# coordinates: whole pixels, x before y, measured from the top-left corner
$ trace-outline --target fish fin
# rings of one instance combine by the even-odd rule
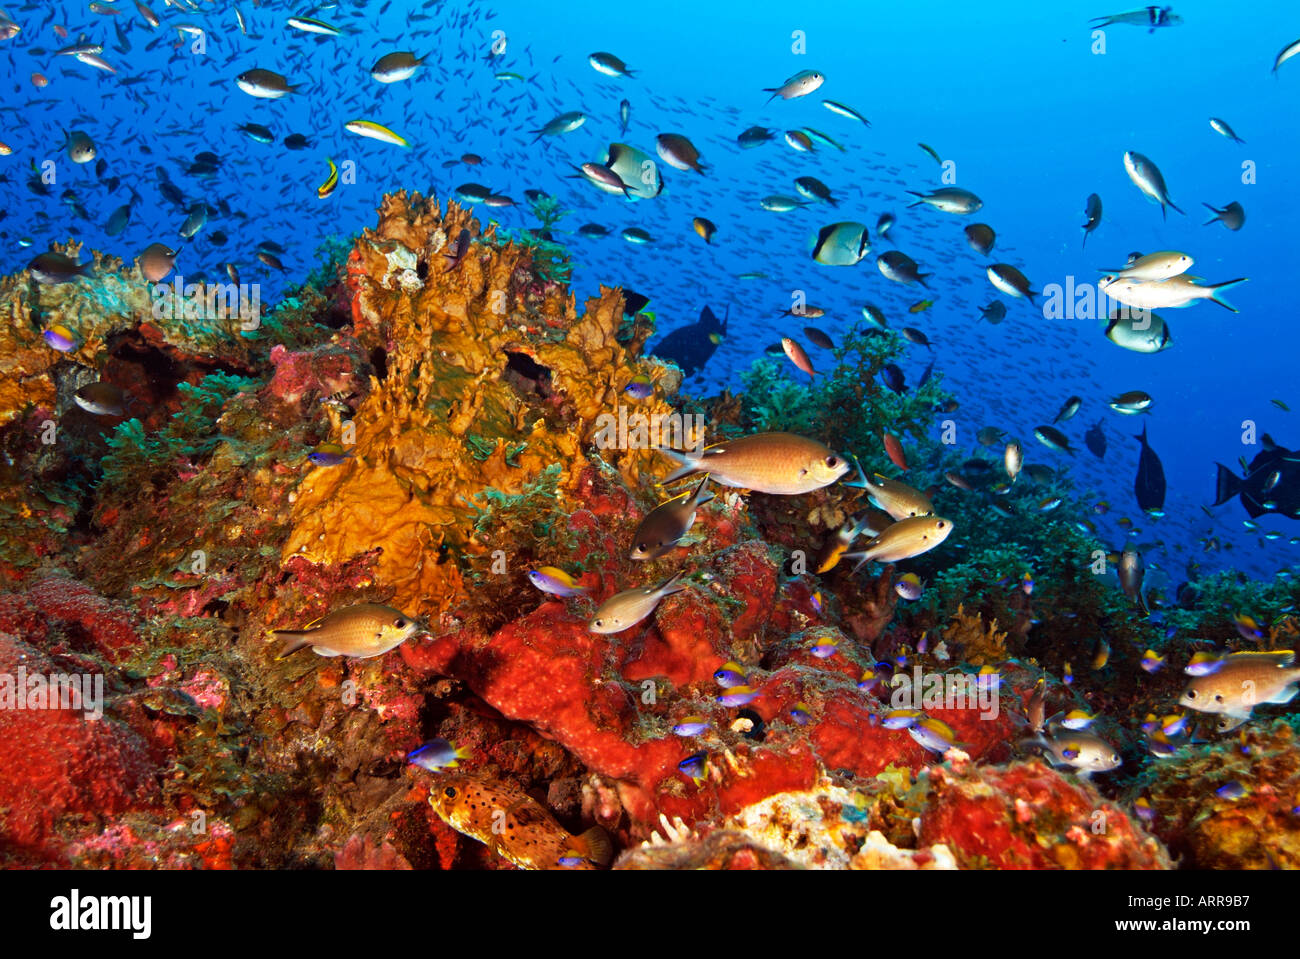
[[[1166,197],[1165,204],[1161,207],[1167,206],[1174,209],[1174,210],[1182,215],[1186,216],[1185,210],[1184,212],[1178,207],[1170,200]]]
[[[337,657],[343,654],[331,648],[318,645],[313,645],[312,650],[316,655],[324,657]],[[359,656],[356,658],[372,658],[378,654],[372,654],[365,656]]]
[[[929,289],[928,284],[925,282],[926,278],[933,276],[933,273],[917,273],[917,281],[921,283],[927,290]]]
[[[1291,702],[1300,692],[1300,687],[1292,686],[1288,686],[1273,697],[1265,701],[1271,704],[1283,704]]]
[[[682,569],[661,584],[657,591],[662,594],[661,598],[665,598],[670,595],[683,591],[689,588],[687,584],[680,582],[686,574],[686,570]]]
[[[586,854],[585,858],[603,868],[609,865],[613,857],[613,848],[612,843],[606,831],[600,825],[595,825],[576,837]]]
[[[1224,299],[1220,297],[1220,293],[1241,283],[1246,282],[1249,278],[1238,278],[1232,280],[1210,285],[1206,288],[1214,291],[1210,298],[1216,303],[1234,313],[1240,312]]]
[[[707,490],[707,486],[710,476],[706,471],[698,484],[691,499],[692,509],[696,509],[712,501],[716,498],[715,494]]]
[[[314,645],[310,636],[313,631],[307,630],[275,630],[275,635],[288,637],[287,641],[276,657],[278,661],[305,647]]]
[[[659,486],[664,486],[690,475],[700,470],[700,455],[696,453],[688,453],[665,447],[657,447],[658,452],[668,456],[680,464],[680,467],[664,479],[659,482]]]

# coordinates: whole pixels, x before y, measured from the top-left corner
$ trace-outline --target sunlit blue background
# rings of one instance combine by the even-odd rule
[[[1271,74],[1274,55],[1300,34],[1300,9],[1292,2],[1178,2],[1182,25],[1156,31],[1112,25],[1098,55],[1088,19],[1129,9],[1123,0],[874,4],[507,2],[488,4],[350,3],[317,7],[213,3],[194,13],[152,4],[164,25],[152,30],[128,0],[118,0],[118,16],[91,13],[85,3],[31,3],[6,9],[24,30],[0,46],[6,84],[0,137],[14,152],[0,159],[0,268],[14,272],[51,241],[72,238],[129,259],[154,240],[181,247],[180,272],[218,276],[228,260],[271,301],[317,266],[320,242],[374,223],[377,200],[392,188],[434,189],[440,197],[471,181],[514,197],[519,207],[478,211],[508,227],[531,226],[523,190],[546,189],[574,211],[556,230],[572,250],[579,301],[603,282],[649,293],[663,332],[695,319],[702,305],[731,309],[730,337],[688,389],[697,395],[740,386],[740,373],[769,344],[799,327],[778,316],[797,289],[830,313],[820,325],[835,338],[859,320],[863,302],[880,304],[895,326],[917,325],[936,343],[937,368],[960,399],[959,440],[971,448],[978,428],[994,424],[1024,438],[1032,460],[1073,469],[1082,488],[1114,506],[1098,523],[1116,545],[1125,514],[1143,528],[1136,539],[1177,545],[1162,562],[1176,582],[1187,559],[1269,572],[1292,561],[1295,521],[1269,516],[1260,525],[1286,533],[1272,544],[1245,529],[1237,502],[1206,515],[1217,459],[1230,465],[1259,451],[1240,442],[1245,419],[1286,445],[1300,446],[1300,423],[1269,401],[1300,405],[1295,385],[1296,167],[1300,59]],[[1121,264],[1130,250],[1183,249],[1206,281],[1251,278],[1227,294],[1239,315],[1209,304],[1165,312],[1175,347],[1154,357],[1126,352],[1105,340],[1099,321],[1049,321],[1023,301],[1011,301],[1003,325],[977,323],[978,307],[996,297],[983,268],[996,260],[1020,266],[1037,289]],[[620,139],[652,152],[659,132],[685,133],[700,147],[707,175],[666,170],[663,196],[634,203],[599,193],[570,173]],[[874,221],[887,209],[899,217],[893,241],[934,275],[929,292],[888,283],[873,266],[882,243],[856,268],[822,268],[807,257],[808,237],[834,220]],[[955,163],[957,184],[981,195],[985,207],[972,218],[907,207],[906,191],[937,188],[941,169],[916,146],[921,140]],[[1132,490],[1142,420],[1169,476],[1168,516],[1157,525],[1136,511]],[[1153,159],[1185,215],[1162,216],[1127,180],[1120,157],[1131,148]],[[782,215],[760,210],[759,197],[793,191],[796,175],[820,177],[841,201]],[[192,200],[230,204],[191,242],[177,234],[186,212],[159,197],[158,167]],[[1064,429],[1081,451],[1075,461],[1036,445],[1031,433],[1076,392],[1086,404]],[[284,73],[301,91],[281,101],[255,100],[236,89],[234,76],[255,66]],[[120,187],[114,192],[61,151],[66,129],[89,133]],[[385,87],[368,77],[369,66],[392,49],[431,55],[414,80]],[[807,68],[826,74],[825,87],[803,100],[769,102],[762,91]],[[116,76],[52,53],[82,33],[103,44]],[[247,121],[311,138],[303,152],[254,143],[236,130]],[[1111,394],[1141,388],[1157,400],[1150,418],[1122,418],[1104,407]],[[412,142],[409,150],[356,138],[342,129],[353,118],[385,123]],[[782,131],[808,125],[846,146],[798,154],[780,141]],[[356,161],[359,181],[318,200],[329,158]],[[1241,233],[1210,225],[1202,201],[1221,206],[1236,199],[1247,209]],[[589,116],[577,132],[533,143],[533,131],[568,109]],[[999,233],[992,259],[971,252],[960,230],[978,219]],[[342,27],[342,38],[308,36],[285,26],[287,16],[308,14]],[[1104,417],[1111,450],[1103,467],[1081,447],[1084,429]],[[614,80],[593,71],[586,56],[597,50],[618,54],[637,75]],[[103,224],[134,188],[142,197],[123,236],[106,237]],[[1104,223],[1081,250],[1084,199],[1095,190],[1104,200]],[[48,198],[27,189],[32,163],[55,159],[58,181]],[[285,280],[253,258],[265,238],[284,245]],[[743,152],[734,137],[755,123],[777,130],[774,142]],[[184,170],[205,149],[223,159],[216,177],[192,178]],[[870,129],[823,109],[823,97],[848,104],[871,119]],[[178,23],[208,30],[207,51],[196,55]],[[1247,143],[1235,144],[1209,129],[1210,116],[1224,117]],[[913,382],[932,356],[912,346],[904,366]],[[719,225],[712,247],[690,229],[697,214]],[[651,232],[655,243],[633,247],[618,232],[634,224]],[[1196,540],[1211,531],[1234,551],[1205,555]],[[611,228],[600,241],[571,235],[585,221]],[[937,300],[932,310],[910,318],[905,307],[926,295]],[[632,102],[631,128],[619,136],[618,102]],[[69,188],[90,216],[80,220],[60,197]],[[468,151],[482,155],[483,166],[444,165]],[[504,32],[505,54],[487,61],[496,30]],[[500,69],[525,74],[525,83],[496,81]],[[239,33],[233,7],[239,6],[254,37]],[[37,70],[51,81],[40,91],[28,79]],[[763,271],[769,280],[736,280],[745,271]],[[225,248],[211,243],[214,230],[230,235]],[[791,52],[801,30],[807,53]]]

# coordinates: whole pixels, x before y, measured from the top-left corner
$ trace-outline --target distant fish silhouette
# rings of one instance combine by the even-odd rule
[[[730,308],[720,323],[709,307],[705,306],[702,310],[698,322],[677,329],[666,335],[651,352],[662,359],[672,360],[689,376],[702,369],[725,337]]]
[[[1139,506],[1143,511],[1163,508],[1167,486],[1162,464],[1156,453],[1152,450],[1147,441],[1147,430],[1144,424],[1143,433],[1134,437],[1140,441],[1142,447],[1139,460],[1137,476],[1135,482],[1135,492]]]

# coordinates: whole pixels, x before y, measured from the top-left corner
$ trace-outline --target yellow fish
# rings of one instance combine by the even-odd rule
[[[530,870],[603,868],[612,860],[613,849],[608,836],[601,827],[595,826],[578,836],[572,835],[557,822],[547,809],[514,784],[474,774],[453,774],[438,779],[429,797],[431,808],[453,829],[486,845],[494,852],[520,868]]]
[[[329,166],[329,174],[326,180],[317,190],[318,198],[324,199],[333,193],[338,183],[339,175],[337,167],[330,157],[326,159]]]
[[[410,144],[401,136],[388,128],[374,122],[365,120],[351,120],[344,125],[345,130],[356,135],[408,148]]]

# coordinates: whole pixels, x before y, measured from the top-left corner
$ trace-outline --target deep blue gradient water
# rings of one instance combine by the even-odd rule
[[[6,87],[0,137],[14,152],[0,159],[0,268],[12,273],[52,241],[72,238],[128,259],[156,240],[181,249],[180,272],[218,278],[229,261],[271,301],[317,266],[320,242],[371,225],[382,193],[404,186],[448,197],[459,184],[477,181],[516,199],[518,207],[477,211],[505,227],[532,226],[523,191],[545,189],[574,211],[555,230],[572,251],[579,304],[603,282],[649,293],[663,333],[696,318],[702,305],[731,310],[730,336],[688,390],[699,395],[740,386],[740,374],[769,344],[801,327],[778,316],[798,289],[829,313],[820,326],[836,338],[858,322],[863,302],[881,305],[895,326],[917,325],[936,343],[935,367],[959,398],[959,442],[973,449],[978,428],[993,424],[1023,438],[1031,460],[1071,470],[1082,488],[1115,507],[1097,522],[1114,546],[1124,538],[1114,519],[1133,517],[1141,543],[1163,538],[1171,550],[1160,562],[1177,582],[1188,559],[1269,574],[1292,561],[1300,522],[1270,515],[1259,525],[1285,534],[1273,543],[1244,528],[1240,503],[1202,513],[1213,497],[1214,464],[1258,453],[1240,442],[1245,420],[1286,446],[1300,447],[1294,287],[1297,259],[1300,58],[1270,73],[1277,51],[1300,36],[1300,7],[1290,1],[1176,3],[1183,24],[1157,30],[1111,25],[1100,54],[1088,19],[1131,9],[1121,0],[1007,2],[608,4],[351,2],[308,9],[287,4],[205,3],[194,13],[153,3],[163,27],[151,30],[130,0],[117,0],[118,16],[90,13],[84,3],[31,3],[6,9],[24,30],[0,45]],[[1191,272],[1211,282],[1250,277],[1227,295],[1240,314],[1207,303],[1164,311],[1175,345],[1157,356],[1127,352],[1105,340],[1098,320],[1051,320],[1020,299],[999,327],[978,322],[978,307],[998,296],[983,274],[990,261],[1017,265],[1037,289],[1121,265],[1130,251],[1184,250],[1197,260]],[[639,203],[605,195],[569,174],[619,140],[652,152],[661,132],[690,136],[709,168],[705,175],[665,169],[665,194]],[[873,265],[885,242],[855,267],[821,267],[807,256],[810,235],[838,219],[874,223],[887,210],[899,217],[891,239],[933,275],[930,291],[888,283]],[[1086,403],[1064,430],[1080,448],[1085,428],[1104,418],[1111,449],[1103,465],[1082,449],[1074,460],[1037,445],[1031,435],[1073,393]],[[985,205],[970,218],[907,205],[906,191],[938,188],[942,170],[916,144],[930,143]],[[1138,512],[1131,491],[1143,421],[1169,478],[1168,515],[1156,524]],[[1161,167],[1172,199],[1188,214],[1163,216],[1126,178],[1123,151],[1139,150]],[[160,198],[158,168],[192,201],[230,206],[190,242],[177,234],[186,212]],[[797,175],[821,178],[840,200],[779,215],[760,209],[759,197],[793,193]],[[254,99],[238,90],[233,78],[253,66],[282,72],[301,90],[280,101]],[[395,49],[430,55],[413,80],[385,87],[367,74],[375,59]],[[90,134],[118,190],[61,151],[68,129]],[[799,100],[771,102],[762,91],[807,68],[828,77],[820,91]],[[103,44],[115,76],[52,53],[82,33]],[[302,152],[255,143],[236,130],[249,121],[311,139]],[[410,150],[353,137],[342,125],[353,118],[381,122],[411,141]],[[1150,417],[1121,417],[1104,407],[1111,394],[1141,388],[1156,397]],[[845,146],[796,154],[780,134],[804,125],[823,131]],[[1235,201],[1246,207],[1244,230],[1203,225],[1206,203]],[[358,181],[318,200],[329,158],[357,163]],[[975,220],[992,224],[999,237],[991,258],[970,251],[961,229]],[[578,131],[534,142],[532,131],[569,109],[588,115]],[[345,30],[344,37],[311,37],[285,26],[289,15],[315,16]],[[596,50],[616,53],[635,71],[635,78],[602,77],[586,60]],[[133,189],[141,196],[125,234],[108,238],[103,224]],[[58,181],[46,198],[26,188],[32,163],[55,160]],[[1081,249],[1084,199],[1094,191],[1104,200],[1103,224]],[[269,239],[286,247],[284,278],[254,260],[257,243]],[[777,140],[742,151],[734,138],[752,124],[774,128]],[[209,149],[223,161],[215,177],[187,176],[194,155]],[[823,98],[846,103],[870,118],[870,129],[823,109]],[[692,216],[708,216],[720,229],[710,247],[691,231]],[[912,346],[903,367],[914,382],[932,355]],[[1232,143],[1209,128],[1210,116],[1225,118],[1247,143]],[[206,52],[195,53],[178,23],[207,30]],[[628,225],[648,230],[655,242],[635,247],[618,235]],[[612,230],[597,241],[568,234],[587,221]],[[1197,541],[1209,533],[1234,549],[1206,555]],[[626,137],[619,134],[618,102],[628,98],[633,113]],[[482,155],[483,166],[443,165],[468,151]],[[89,216],[81,220],[60,197],[70,188]],[[905,308],[925,295],[937,303],[913,318]],[[238,6],[255,37],[240,34],[233,9]],[[496,71],[520,72],[526,81],[499,82]],[[35,70],[51,81],[40,91],[28,79]]]

